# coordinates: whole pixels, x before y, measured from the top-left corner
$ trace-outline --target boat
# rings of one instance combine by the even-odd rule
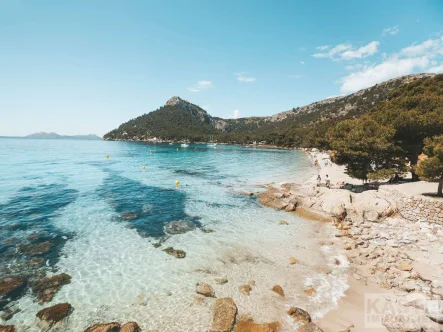
[[[190,146],[186,143],[183,143],[182,142],[181,147],[187,147]]]
[[[169,142],[169,145],[173,145],[173,142]]]
[[[213,135],[211,135],[210,138],[210,140],[208,144],[206,145],[209,147],[215,147],[218,145],[215,143],[213,143]]]

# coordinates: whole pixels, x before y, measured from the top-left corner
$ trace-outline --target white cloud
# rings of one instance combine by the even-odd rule
[[[239,73],[235,73],[235,77],[236,76],[238,81],[243,82],[247,82],[247,83],[256,81],[256,78],[254,77],[249,77],[245,76],[245,73],[243,72]]]
[[[428,68],[427,72],[430,73],[434,73],[438,74],[439,73],[443,73],[443,62],[442,64],[429,68]]]
[[[368,67],[360,71],[352,73],[342,79],[341,93],[351,93],[390,79],[396,77],[409,74],[418,69],[422,71],[428,67],[430,62],[429,58],[425,56],[421,57],[401,59],[397,55],[378,65]]]
[[[324,46],[320,46],[316,47],[317,50],[324,51],[329,48],[329,45],[322,45]]]
[[[356,49],[350,44],[339,44],[332,48],[327,52],[322,52],[311,55],[316,58],[329,58],[335,61],[344,60],[348,60],[364,58],[374,54],[378,52],[378,47],[380,43],[377,41],[373,41],[365,45],[360,47]]]
[[[213,85],[211,81],[201,80],[202,81],[198,81],[196,85],[188,88],[188,91],[193,92],[199,92],[206,89],[213,87]]]
[[[373,41],[368,44],[359,48],[356,50],[352,50],[346,51],[340,54],[340,58],[347,60],[363,58],[374,54],[377,53],[379,44],[381,44],[377,41]]]
[[[420,43],[416,43],[402,49],[396,53],[382,57],[382,62],[378,64],[357,64],[346,67],[346,69],[355,71],[341,79],[341,93],[350,93],[396,77],[421,72],[439,73],[443,72],[443,36],[435,39],[429,39]]]
[[[240,111],[238,110],[234,110],[233,115],[231,118],[233,119],[237,119],[239,117],[240,113]]]
[[[399,32],[399,28],[397,24],[396,26],[395,26],[388,28],[383,29],[382,35],[384,36],[389,35],[395,35]]]
[[[306,63],[304,61],[300,61],[300,64],[303,65]]]

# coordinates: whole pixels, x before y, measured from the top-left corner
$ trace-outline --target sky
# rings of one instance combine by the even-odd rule
[[[19,136],[42,131],[69,135],[94,133],[101,136],[128,120],[157,109],[173,96],[178,96],[202,107],[214,116],[226,118],[270,115],[330,97],[351,93],[401,75],[422,72],[443,72],[443,1],[439,0],[306,1],[284,0],[131,0],[127,1],[101,0],[52,1],[46,0],[0,0],[0,136]]]

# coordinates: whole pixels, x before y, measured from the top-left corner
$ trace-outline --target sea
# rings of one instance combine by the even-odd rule
[[[40,309],[59,303],[69,302],[74,309],[67,319],[51,327],[51,331],[82,331],[94,324],[116,321],[121,323],[135,321],[145,330],[156,329],[161,332],[203,332],[210,328],[216,299],[197,295],[195,289],[197,283],[207,283],[213,287],[216,298],[231,297],[238,307],[238,315],[248,315],[259,323],[279,321],[283,331],[294,331],[298,324],[285,312],[293,305],[305,309],[316,319],[333,308],[346,289],[347,266],[343,250],[334,245],[334,229],[330,224],[301,218],[295,214],[262,207],[255,196],[246,195],[242,192],[262,192],[268,184],[279,185],[285,182],[303,183],[315,174],[312,162],[303,151],[257,148],[223,145],[212,147],[196,144],[183,147],[179,144],[159,143],[0,138],[0,278],[18,275],[26,277],[29,287],[12,298],[1,299],[0,324],[15,325],[17,331],[46,331],[47,327],[35,315]],[[50,302],[40,303],[32,286],[36,281],[62,273],[70,274],[71,282],[60,289]],[[176,258],[163,250],[171,247],[185,252],[186,258]],[[270,289],[279,284],[286,293],[283,298]],[[252,286],[249,296],[241,293],[239,287],[248,284]],[[167,227],[178,221],[187,227],[178,230]],[[300,262],[293,265],[288,262],[291,256]],[[225,284],[215,283],[216,278],[227,279]],[[312,286],[316,292],[304,292]]]

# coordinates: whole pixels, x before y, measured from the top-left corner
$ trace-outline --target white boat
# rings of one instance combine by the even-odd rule
[[[169,145],[173,145],[172,141],[171,143],[170,141]]]
[[[190,146],[186,143],[183,143],[182,142],[181,147],[187,147]]]
[[[209,147],[215,147],[218,145],[215,143],[213,143],[213,135],[211,135],[210,140],[210,142],[206,145]]]

